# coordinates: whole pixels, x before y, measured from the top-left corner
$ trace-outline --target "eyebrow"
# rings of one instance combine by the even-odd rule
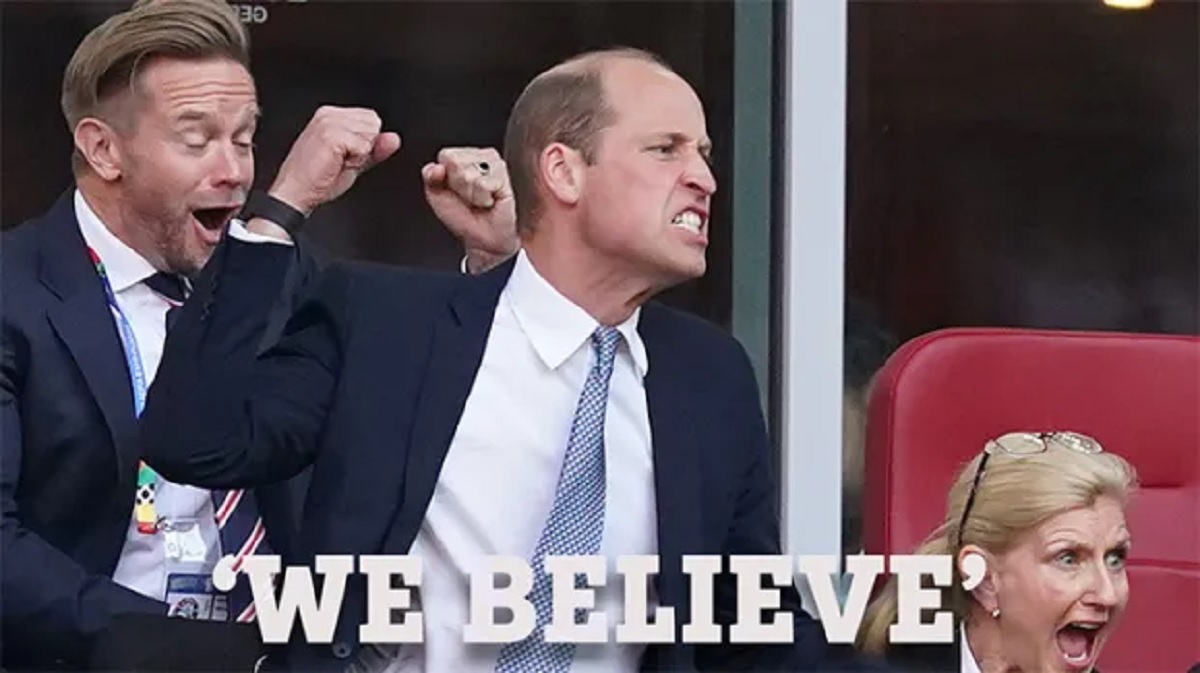
[[[1085,542],[1069,535],[1065,535],[1060,533],[1047,539],[1045,543],[1045,547],[1052,547],[1062,545],[1066,545],[1070,547],[1092,549],[1097,547],[1089,542]],[[1102,545],[1106,551],[1115,549],[1128,548],[1132,545],[1132,540],[1130,536],[1126,535],[1109,545]]]
[[[677,132],[669,132],[662,135],[675,144],[687,144],[690,139],[687,135]],[[712,150],[712,141],[706,138],[697,141],[697,147],[700,153],[707,158],[710,157]]]
[[[186,123],[193,122],[208,123],[214,121],[214,116],[210,111],[197,109],[192,108],[184,110],[174,118],[174,123]],[[246,124],[259,120],[262,115],[262,111],[260,107],[256,105],[251,111],[250,118],[241,123]]]

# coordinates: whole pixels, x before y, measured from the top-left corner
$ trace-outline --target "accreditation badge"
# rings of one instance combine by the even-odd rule
[[[229,621],[228,597],[215,589],[212,580],[212,572],[217,561],[215,540],[207,540],[203,529],[193,520],[176,520],[162,525],[167,574],[166,600],[169,616],[190,619]]]

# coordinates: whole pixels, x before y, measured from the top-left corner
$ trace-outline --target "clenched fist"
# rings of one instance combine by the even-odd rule
[[[322,106],[316,113],[292,146],[269,193],[307,215],[321,205],[339,197],[351,187],[360,174],[394,154],[400,148],[400,137],[395,133],[382,131],[382,122],[377,113],[371,109]]]
[[[505,260],[519,249],[520,245],[516,230],[515,201],[505,163],[498,152],[492,148],[459,147],[442,149],[438,154],[437,161],[425,165],[422,170],[426,198],[435,214],[455,236],[461,240],[466,250],[468,271],[479,273]]]

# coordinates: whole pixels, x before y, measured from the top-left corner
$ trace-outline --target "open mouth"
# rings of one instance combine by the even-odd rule
[[[1072,668],[1082,670],[1089,668],[1094,662],[1101,633],[1106,625],[1102,622],[1071,622],[1057,631],[1056,638],[1057,645],[1067,665]]]
[[[205,230],[221,232],[237,212],[237,207],[231,206],[225,206],[223,207],[201,208],[192,211],[192,215],[200,224]]]

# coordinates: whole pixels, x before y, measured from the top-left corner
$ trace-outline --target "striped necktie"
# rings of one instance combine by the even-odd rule
[[[216,522],[219,531],[223,555],[235,555],[234,570],[240,569],[245,557],[256,553],[272,554],[265,538],[265,529],[252,491],[237,489],[233,490],[215,490],[211,492]],[[171,304],[166,315],[166,327],[168,331],[174,326],[180,309],[187,296],[188,284],[182,277],[160,272],[146,279],[146,284]],[[247,578],[239,574],[237,584],[228,594],[230,620],[242,622],[252,621],[256,615]]]

